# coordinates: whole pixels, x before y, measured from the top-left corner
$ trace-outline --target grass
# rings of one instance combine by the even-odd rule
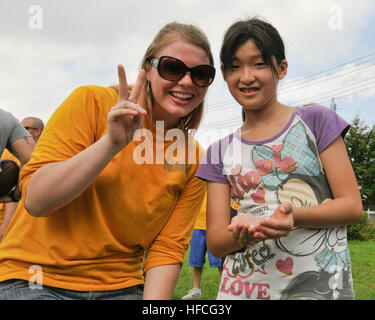
[[[351,255],[352,265],[353,283],[356,296],[356,300],[375,300],[375,241],[349,241],[349,247]]]
[[[349,248],[351,255],[352,265],[353,283],[357,301],[358,300],[375,300],[375,241],[349,241]],[[218,289],[220,282],[218,268],[210,268],[207,262],[204,268],[201,284],[202,294],[201,300],[215,300],[217,295]],[[193,286],[192,268],[188,264],[190,249],[185,253],[185,263],[181,271],[173,297],[173,299],[178,300],[186,294]]]
[[[218,268],[213,268],[209,267],[208,258],[206,254],[206,264],[205,264],[201,281],[201,285],[202,295],[201,300],[215,300],[217,295],[218,289],[220,282],[220,278]],[[184,266],[182,268],[180,274],[173,297],[174,300],[179,300],[185,295],[193,288],[193,280],[192,267],[189,266],[188,263],[190,252],[190,246],[187,252],[186,252],[184,260],[185,260]]]

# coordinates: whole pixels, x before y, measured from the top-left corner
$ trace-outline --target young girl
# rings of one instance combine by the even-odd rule
[[[201,30],[191,25],[171,23],[160,30],[147,50],[142,61],[142,68],[129,96],[124,67],[118,66],[119,92],[110,87],[90,86],[78,88],[66,99],[49,120],[30,161],[20,175],[24,201],[15,214],[1,244],[0,256],[0,299],[141,299],[167,299],[171,298],[192,233],[194,222],[200,210],[207,184],[195,177],[198,166],[198,154],[201,150],[187,131],[198,127],[203,111],[203,100],[215,74],[209,42]],[[178,155],[174,163],[168,150],[177,141],[163,137],[172,129],[181,133],[179,145],[188,146],[187,153]],[[133,136],[142,126],[147,134],[133,141]],[[197,155],[197,161],[186,161],[190,153]],[[156,120],[166,131],[158,131]],[[151,160],[145,156],[151,152]],[[146,161],[141,163],[143,153]],[[31,290],[39,284],[38,290]]]
[[[233,24],[226,33],[221,51],[222,72],[232,95],[243,108],[246,116],[241,129],[211,145],[196,176],[208,181],[207,228],[207,241],[209,250],[217,257],[226,256],[218,299],[354,299],[349,252],[347,245],[346,225],[359,222],[362,211],[361,198],[353,171],[346,152],[343,137],[348,129],[348,124],[333,111],[319,105],[294,108],[284,105],[277,100],[277,83],[286,76],[288,64],[285,59],[283,42],[277,30],[268,23],[255,18]],[[238,215],[230,221],[229,209],[231,202],[238,202]]]

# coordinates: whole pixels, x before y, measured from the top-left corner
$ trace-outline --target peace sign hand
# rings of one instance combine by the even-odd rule
[[[118,65],[119,91],[119,97],[116,105],[112,107],[107,117],[108,131],[108,135],[111,142],[120,150],[124,148],[128,143],[132,141],[134,132],[142,127],[143,119],[147,112],[137,103],[145,80],[145,71],[141,69],[135,84],[132,89],[130,95],[129,94],[125,70],[123,65]]]

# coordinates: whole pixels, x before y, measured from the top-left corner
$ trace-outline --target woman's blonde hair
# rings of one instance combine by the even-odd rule
[[[159,50],[171,43],[173,40],[181,39],[203,49],[208,56],[210,65],[214,66],[214,61],[209,42],[204,32],[199,28],[190,24],[184,24],[176,22],[172,22],[167,24],[159,31],[146,51],[141,63],[141,68],[146,69],[147,60],[152,57],[155,57]],[[203,115],[204,107],[204,100],[194,110],[184,117],[180,119],[180,126],[182,130],[198,129],[201,120]],[[151,129],[152,123],[152,107],[154,100],[149,82],[146,81],[141,94],[139,103],[143,106],[148,113],[149,117],[146,121],[146,126]]]

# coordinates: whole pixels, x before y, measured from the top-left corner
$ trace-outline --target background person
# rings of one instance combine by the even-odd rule
[[[35,144],[29,133],[25,129],[19,121],[10,113],[0,108],[0,158],[5,148],[9,150],[19,161],[22,167],[29,160]],[[0,197],[0,203],[11,202],[15,200],[19,201],[20,195],[20,191],[18,187],[9,194],[10,195]]]
[[[9,202],[5,203],[0,203],[0,243],[2,239],[12,217],[18,205],[18,202]],[[15,161],[18,165],[20,165],[20,161],[12,154],[6,149],[5,149],[1,157],[1,159],[6,159]]]
[[[41,135],[43,131],[44,127],[44,123],[40,118],[34,117],[25,117],[21,122],[24,127],[31,135],[36,143]]]
[[[3,237],[9,223],[15,212],[19,202],[8,202],[6,203],[0,203],[0,242]],[[21,123],[24,127],[31,134],[36,144],[42,132],[44,127],[44,123],[40,118],[34,117],[27,117],[22,120]],[[5,149],[0,159],[7,159],[15,161],[19,166],[21,165],[20,161],[6,149]]]

